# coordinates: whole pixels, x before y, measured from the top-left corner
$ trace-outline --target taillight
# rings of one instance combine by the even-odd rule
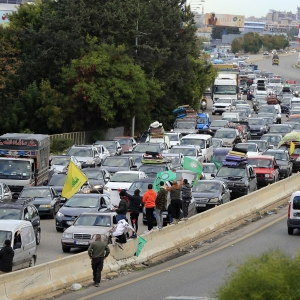
[[[289,203],[288,210],[288,218],[290,218],[290,213],[291,207],[291,203]]]

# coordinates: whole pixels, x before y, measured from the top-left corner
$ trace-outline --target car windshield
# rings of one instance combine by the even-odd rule
[[[78,217],[76,221],[73,225],[76,226],[93,226],[110,227],[112,226],[111,222],[111,218],[110,216],[100,215],[82,215]]]
[[[300,117],[290,117],[289,120],[291,122],[300,122]]]
[[[212,159],[218,162],[222,162],[225,158],[228,153],[229,152],[224,152],[222,153],[217,153],[217,154],[215,153],[213,154]]]
[[[65,182],[66,178],[66,175],[56,175],[54,174],[51,178],[48,185],[51,186],[63,186]]]
[[[214,173],[216,173],[217,170],[215,165],[214,164],[210,165],[207,165],[203,164],[203,173],[211,173],[209,174]]]
[[[68,153],[69,156],[86,157],[93,157],[92,150],[93,149],[85,148],[77,148],[73,147],[75,148],[71,148]]]
[[[15,159],[17,160],[1,159],[0,160],[0,178],[3,179],[25,180],[30,178],[31,170],[30,162],[29,161],[21,160]]]
[[[223,127],[229,123],[225,120],[214,120],[216,121],[212,121],[210,125],[210,127]]]
[[[64,157],[52,157],[52,165],[55,165],[68,166],[70,162],[70,157],[66,156]]]
[[[217,175],[217,177],[227,178],[230,177],[237,177],[241,178],[246,177],[246,169],[244,168],[237,168],[221,167],[218,172]]]
[[[173,165],[180,164],[181,162],[181,160],[179,156],[168,156],[165,158],[173,164]]]
[[[64,206],[68,207],[79,208],[94,208],[99,206],[99,201],[98,197],[88,197],[90,196],[83,197],[79,197],[75,195],[67,201]]]
[[[221,98],[220,98],[215,102],[218,103],[230,103],[233,101],[231,99]]]
[[[197,121],[198,124],[207,124],[208,120],[207,122],[207,118],[203,117],[202,118],[198,118]]]
[[[21,218],[21,211],[20,209],[12,208],[8,208],[0,207],[0,219],[18,220],[22,219]]]
[[[23,189],[23,190],[20,195],[20,197],[25,198],[29,197],[29,198],[33,197],[34,198],[50,198],[51,196],[51,192],[49,188],[42,188],[44,189],[38,188],[33,188],[31,189]]]
[[[0,249],[5,246],[5,240],[12,240],[12,233],[9,231],[5,231],[1,230],[0,233]]]
[[[171,142],[172,141],[179,141],[178,135],[176,134],[168,134],[168,136]]]
[[[95,171],[91,169],[92,170],[88,169],[84,169],[83,172],[88,178],[89,179],[97,179],[95,180],[103,179],[103,175],[102,171],[98,170],[100,171]]]
[[[145,153],[147,151],[155,152],[159,152],[160,154],[161,150],[159,145],[143,144],[139,144],[134,148],[133,152],[140,153]]]
[[[137,173],[120,173],[116,172],[111,178],[110,182],[132,182],[138,179],[139,178],[139,174]]]
[[[140,166],[139,171],[145,172],[147,174],[156,174],[161,172],[166,171],[166,166],[164,165],[154,165],[152,164],[150,165],[145,164]]]
[[[132,192],[132,193],[137,189],[139,189],[141,192],[142,193],[146,192],[148,190],[148,186],[150,182],[146,182],[137,181],[133,182],[128,191]]]
[[[270,145],[271,144],[272,145],[276,145],[280,142],[282,138],[278,136],[262,136],[261,139],[264,140],[268,141]]]
[[[170,153],[175,153],[180,154],[180,153],[184,155],[185,156],[197,156],[196,151],[196,149],[184,148],[173,148],[175,147],[171,148]]]
[[[236,145],[236,148],[243,149],[243,150],[247,150],[249,152],[256,152],[257,150],[256,146],[257,145],[253,144],[240,143]]]
[[[261,168],[271,168],[272,166],[272,160],[268,159],[249,158],[247,159],[249,164],[250,164],[254,167]]]
[[[134,160],[134,165],[138,165],[142,163],[141,160],[142,162],[143,157],[139,155],[135,156],[132,156],[133,162]]]
[[[119,145],[126,145],[131,146],[132,145],[132,141],[129,139],[120,139],[117,141],[121,144]]]
[[[194,122],[176,122],[175,128],[180,129],[195,129],[195,125],[196,126]]]
[[[264,125],[264,120],[262,119],[250,119],[252,118],[248,119],[248,125]]]
[[[217,148],[222,146],[222,140],[214,140],[213,138],[212,143],[214,148]]]
[[[113,167],[129,167],[129,159],[127,158],[123,158],[109,157],[105,159],[102,165],[102,166]]]
[[[265,141],[261,141],[257,140],[259,141],[248,140],[248,142],[255,143],[261,151],[263,151],[267,150],[266,142]]]
[[[270,133],[288,133],[292,130],[291,129],[290,127],[276,126],[271,126],[269,132]]]
[[[234,85],[215,85],[214,88],[214,94],[220,94],[235,95],[236,93],[236,86]],[[217,102],[220,103],[231,103],[229,102]]]
[[[276,160],[281,161],[289,161],[289,157],[287,153],[273,152],[266,151],[268,152],[264,153],[264,155],[269,155],[274,156]]]
[[[95,144],[103,145],[105,147],[109,150],[115,150],[116,148],[116,142],[114,141],[97,141]]]
[[[205,146],[205,141],[199,138],[200,139],[193,139],[183,138],[181,141],[181,145],[191,145],[198,146],[203,149]]]
[[[209,182],[205,181],[205,182],[198,181],[197,185],[195,186],[193,186],[192,190],[193,192],[208,193],[214,193],[214,194],[220,190],[220,184],[218,183],[213,182]]]
[[[268,113],[274,113],[275,112],[275,108],[271,106],[270,107],[266,107],[264,106],[260,108],[259,111],[261,113],[265,112]]]
[[[234,131],[216,131],[216,133],[214,137],[217,138],[224,139],[222,138],[234,139],[236,136],[236,132]]]

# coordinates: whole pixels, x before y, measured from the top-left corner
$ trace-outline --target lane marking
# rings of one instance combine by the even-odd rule
[[[261,227],[244,236],[239,238],[236,240],[222,246],[216,249],[210,251],[204,254],[199,255],[195,257],[185,261],[169,267],[151,273],[129,281],[117,285],[98,292],[83,297],[78,299],[79,300],[86,300],[111,291],[131,284],[145,279],[165,272],[174,269],[192,262],[207,256],[231,246],[252,236],[261,231],[282,220],[286,218],[286,214]]]

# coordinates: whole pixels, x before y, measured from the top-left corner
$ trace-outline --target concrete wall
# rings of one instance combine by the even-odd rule
[[[122,250],[117,247],[111,247],[111,254],[105,262],[103,273],[117,270],[124,265],[134,263],[140,263],[147,260],[183,246],[188,242],[194,239],[200,238],[203,234],[214,231],[219,228],[244,218],[250,214],[259,210],[288,196],[300,187],[300,173],[290,178],[286,179],[243,197],[197,215],[184,222],[177,225],[168,226],[161,231],[156,231],[149,235],[144,236],[147,242],[139,257],[134,256],[137,246],[137,240],[130,240]],[[58,260],[31,268],[0,276],[0,300],[15,299],[30,299],[35,296],[47,293],[70,285],[75,282],[80,282],[88,279],[92,279],[90,261],[86,253],[81,253]]]

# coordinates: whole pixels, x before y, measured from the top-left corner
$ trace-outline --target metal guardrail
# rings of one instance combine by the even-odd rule
[[[49,135],[50,139],[50,141],[56,139],[69,139],[73,141],[73,143],[78,145],[85,144],[86,142],[86,132],[74,132],[70,133],[65,133],[59,134]]]

